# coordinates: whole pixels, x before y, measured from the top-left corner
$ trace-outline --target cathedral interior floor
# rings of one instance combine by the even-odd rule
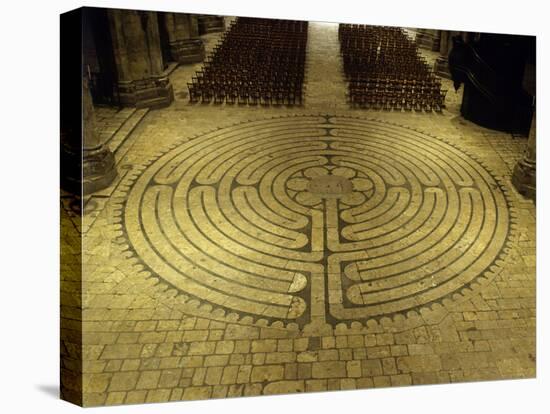
[[[85,405],[115,404],[468,381],[534,377],[535,367],[535,206],[516,192],[510,182],[513,167],[521,155],[527,140],[480,127],[463,119],[459,114],[460,96],[446,79],[447,107],[442,114],[351,109],[345,100],[346,86],[342,76],[336,25],[309,23],[305,103],[300,107],[277,107],[189,104],[186,84],[201,64],[181,66],[170,75],[176,98],[169,108],[149,111],[115,152],[119,176],[112,186],[86,199],[83,231],[83,360]],[[213,48],[220,34],[209,34],[206,50]],[[70,223],[72,213],[68,205],[62,220]]]

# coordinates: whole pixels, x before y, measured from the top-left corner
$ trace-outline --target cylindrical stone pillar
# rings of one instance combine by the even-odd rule
[[[173,100],[173,89],[167,75],[163,73],[163,64],[157,18],[155,12],[147,11],[123,10],[113,9],[108,12],[114,54],[118,78],[117,91],[121,105],[134,106],[139,108],[148,107],[160,107],[169,105]]]
[[[163,15],[169,42],[170,53],[173,61],[180,63],[178,64],[194,63],[203,61],[205,56],[204,41],[198,37],[198,24],[196,16],[180,13],[164,13]]]
[[[443,30],[440,33],[440,42],[439,49],[440,55],[436,59],[434,65],[434,70],[435,74],[439,76],[444,78],[451,79],[451,76],[448,65],[448,57],[450,50],[452,46],[452,32]]]

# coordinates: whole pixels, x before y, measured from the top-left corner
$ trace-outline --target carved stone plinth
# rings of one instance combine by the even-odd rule
[[[82,116],[79,123],[71,127],[62,128],[61,135],[61,185],[63,189],[77,195],[86,195],[108,187],[117,176],[115,157],[106,144],[102,142],[96,128],[95,112],[87,78],[82,78]]]
[[[82,148],[82,139],[81,132],[77,131],[62,132],[61,137],[61,187],[65,190],[74,194],[78,194],[87,195],[105,188],[109,186],[117,176],[117,172],[114,155],[106,145],[100,145],[94,149]],[[86,137],[87,132],[85,130],[84,135]],[[90,126],[84,125],[85,129]],[[91,133],[96,135],[95,131]]]
[[[191,63],[195,63],[203,61],[205,56],[205,48],[202,39],[186,39],[182,40],[178,40],[170,43],[170,52],[173,60],[181,64]]]
[[[415,40],[418,46],[425,49],[433,51],[440,51],[440,38],[437,30],[419,29],[417,32]]]
[[[156,76],[145,79],[130,81],[120,81],[118,84],[118,91],[121,104],[128,106],[134,106],[138,108],[161,108],[169,105],[174,99],[173,87],[167,76]]]
[[[114,156],[110,150],[104,146],[93,150],[88,150],[86,148],[83,152],[82,173],[83,194],[88,194],[107,187],[113,182],[117,175]]]
[[[82,178],[82,153],[81,132],[67,131],[61,130],[61,140],[60,163],[61,170],[60,179],[61,188],[73,194],[81,194]]]
[[[529,133],[529,136],[526,150],[523,157],[516,165],[513,172],[511,182],[519,193],[532,200],[536,200],[536,112],[534,110]]]
[[[448,64],[448,58],[443,56],[439,56],[435,61],[434,66],[434,72],[436,75],[447,79],[451,79],[451,76]]]
[[[198,17],[198,21],[199,31],[200,34],[205,34],[224,31],[225,29],[225,24],[223,16],[202,15]]]
[[[519,193],[530,199],[535,200],[536,198],[536,162],[527,159],[523,159],[518,162],[515,167],[512,177],[512,183]]]

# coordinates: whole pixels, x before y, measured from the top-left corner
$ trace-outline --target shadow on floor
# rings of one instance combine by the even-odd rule
[[[56,399],[59,399],[60,394],[59,387],[57,384],[38,384],[40,385],[36,385],[36,388],[43,393],[47,395]]]

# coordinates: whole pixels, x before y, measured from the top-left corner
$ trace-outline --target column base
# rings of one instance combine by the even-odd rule
[[[218,16],[204,15],[198,17],[199,34],[206,34],[211,33],[220,32],[225,30],[225,24],[223,16]]]
[[[159,77],[153,77],[145,79],[132,81],[122,81],[118,83],[118,92],[121,105],[128,106],[133,106],[137,108],[150,108],[154,109],[169,106],[174,99],[173,88],[167,76],[161,76]]]
[[[83,195],[85,195],[98,191],[107,187],[112,183],[117,176],[117,172],[113,153],[107,148],[102,145],[99,149],[91,150],[84,150],[84,154],[82,166],[82,179]]]
[[[113,153],[105,146],[92,150],[81,150],[67,146],[62,146],[61,155],[61,188],[64,190],[76,195],[86,195],[103,189],[109,186],[117,176],[117,172]]]
[[[434,65],[434,73],[438,76],[448,79],[452,79],[448,64],[448,59],[445,57],[438,57],[435,62]]]
[[[415,40],[418,46],[425,49],[433,51],[439,51],[440,47],[440,40],[437,35],[428,30],[421,30],[417,32]]]
[[[173,60],[181,64],[195,63],[202,62],[205,57],[205,48],[202,39],[185,39],[170,43],[170,52]]]
[[[526,159],[523,159],[518,162],[515,167],[512,176],[512,183],[518,192],[524,196],[534,201],[536,200],[536,163]]]

